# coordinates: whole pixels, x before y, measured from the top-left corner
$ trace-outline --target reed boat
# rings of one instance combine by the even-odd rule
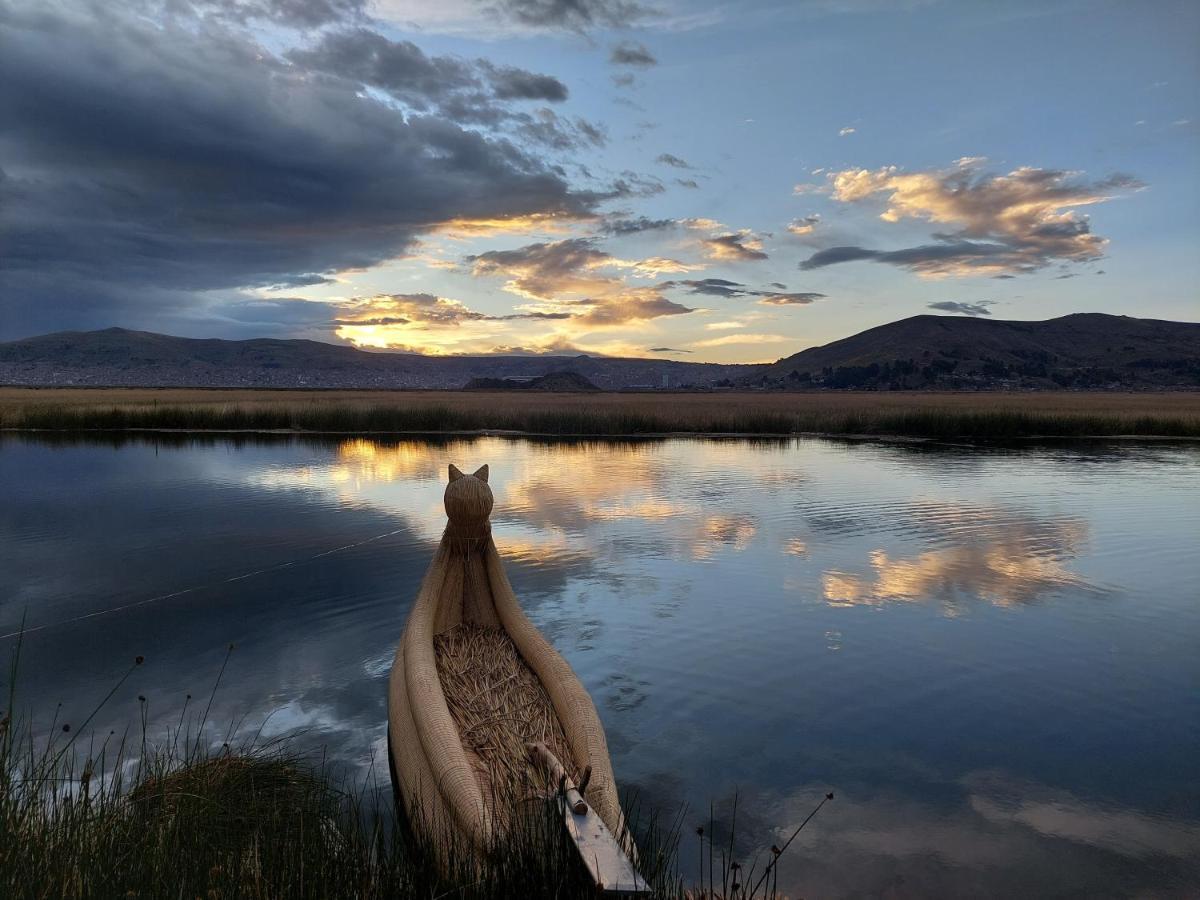
[[[591,698],[569,665],[522,612],[491,534],[490,517],[494,502],[486,465],[468,476],[451,464],[444,498],[448,524],[414,602],[395,656],[389,683],[389,751],[394,782],[411,821],[457,833],[481,849],[510,823],[513,811],[532,789],[560,803],[565,823],[598,885],[637,893],[645,887],[630,860],[633,850],[620,805],[603,727]]]

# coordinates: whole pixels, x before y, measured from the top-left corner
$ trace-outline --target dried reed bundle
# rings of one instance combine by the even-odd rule
[[[434,644],[438,673],[450,712],[478,777],[484,796],[492,799],[498,809],[512,808],[511,802],[534,787],[546,787],[542,773],[529,764],[525,743],[543,741],[562,763],[569,775],[576,780],[579,774],[565,734],[545,688],[519,654],[504,629],[464,623],[434,637]]]

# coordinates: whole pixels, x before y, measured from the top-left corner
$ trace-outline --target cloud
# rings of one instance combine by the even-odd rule
[[[692,167],[688,162],[679,157],[669,153],[662,153],[657,157],[655,161],[675,168],[684,169],[691,169]]]
[[[627,27],[653,16],[657,11],[634,0],[481,0],[482,4],[503,18],[530,27],[576,31],[582,32],[602,27],[617,28]]]
[[[494,315],[475,310],[458,300],[426,293],[384,294],[357,298],[326,306],[338,314],[331,324],[337,336],[361,347],[377,347],[432,354],[494,352],[486,349],[503,323],[519,321],[563,321],[577,317],[572,312],[522,308],[510,314]],[[536,352],[558,352],[562,347],[542,347]]]
[[[969,316],[990,316],[991,312],[988,307],[995,305],[996,301],[985,300],[976,302],[944,301],[932,302],[927,305],[928,308],[943,311],[963,314]]]
[[[0,118],[6,134],[0,156],[0,229],[7,233],[0,310],[4,330],[15,335],[66,327],[102,327],[123,319],[149,324],[202,321],[210,292],[284,284],[290,279],[327,277],[333,271],[368,267],[410,251],[418,237],[454,220],[500,221],[532,216],[590,218],[598,196],[571,191],[562,175],[511,141],[495,140],[439,115],[408,116],[360,91],[351,80],[319,76],[278,58],[240,32],[186,21],[161,27],[110,9],[103,16],[50,6],[30,15],[10,11],[0,21]]]
[[[706,252],[712,259],[732,261],[758,261],[768,259],[768,254],[762,250],[762,241],[747,230],[738,232],[721,234],[702,240]]]
[[[612,48],[610,56],[610,62],[615,65],[629,66],[645,68],[657,65],[657,60],[647,48],[642,44],[630,41],[623,41]]]
[[[693,179],[679,179],[675,179],[675,183],[682,187],[689,189],[699,189],[699,184]]]
[[[739,345],[777,343],[785,342],[793,339],[783,335],[752,333],[737,333],[693,342],[693,346],[699,348],[708,348],[733,345]]]
[[[853,127],[844,127],[839,130],[838,135],[841,136],[847,136],[856,133],[856,129]]]
[[[565,151],[587,146],[603,147],[607,140],[607,135],[602,127],[581,118],[568,119],[557,114],[549,108],[540,108],[532,113],[515,115],[513,119],[517,123],[513,127],[514,133],[526,140],[542,144],[557,150]],[[619,187],[613,189],[624,191],[624,180]]]
[[[569,91],[559,78],[511,66],[501,66],[482,59],[471,62],[452,56],[430,56],[411,41],[393,41],[365,26],[324,32],[313,46],[287,51],[286,58],[300,67],[348,79],[386,91],[397,99],[420,111],[439,105],[444,113],[478,123],[491,124],[510,117],[510,112],[492,101],[529,100],[560,102],[567,100]]]
[[[794,220],[788,224],[787,229],[790,233],[799,236],[804,236],[812,234],[820,222],[821,218],[819,214],[813,214],[808,216]]]
[[[484,64],[496,98],[505,99],[540,100],[550,102],[561,102],[567,99],[569,93],[565,84],[553,76],[536,73],[515,67]]]
[[[549,305],[552,311],[572,313],[569,318],[578,325],[613,326],[665,316],[691,313],[694,309],[667,299],[662,292],[663,286],[629,286],[623,279],[599,270],[607,269],[631,269],[647,274],[692,268],[676,261],[653,258],[646,260],[622,260],[598,248],[592,239],[572,238],[560,241],[534,243],[512,250],[489,251],[465,258],[476,277],[500,275],[506,277],[505,290],[531,300]]]
[[[695,351],[668,347],[652,347],[647,349],[647,352],[676,354],[681,353],[692,353]]]
[[[583,118],[562,116],[545,107],[530,111],[512,108],[509,101],[539,101],[558,103],[568,99],[568,87],[555,77],[515,67],[497,65],[483,59],[471,62],[453,56],[429,56],[411,41],[393,41],[366,27],[324,32],[317,43],[308,48],[291,50],[285,55],[294,65],[382,90],[411,109],[420,112],[436,111],[439,115],[462,124],[508,134],[558,150],[603,145],[608,139],[602,127]]]
[[[614,182],[609,198],[632,197],[648,197],[663,193],[666,189],[662,182],[656,178],[625,170],[620,175]]]
[[[363,27],[324,33],[317,44],[309,48],[289,51],[286,57],[300,67],[332,74],[386,90],[397,98],[419,109],[425,109],[453,92],[468,89],[480,89],[482,85],[479,73],[465,61],[451,57],[429,57],[411,41],[392,41],[373,31]]]
[[[607,233],[617,236],[625,236],[649,231],[662,230],[677,227],[677,221],[673,219],[651,219],[645,216],[634,219],[626,218],[607,219],[601,227]]]
[[[808,305],[826,297],[824,293],[812,292],[800,292],[796,293],[765,293],[758,302],[767,305]]]
[[[926,275],[976,274],[1009,264],[1011,251],[1006,245],[977,243],[966,241],[949,242],[924,245],[893,251],[880,251],[854,246],[838,246],[819,251],[800,263],[801,270],[810,270],[845,262],[868,260],[898,265]]]
[[[690,313],[696,310],[665,298],[656,288],[632,288],[602,299],[594,298],[587,301],[588,310],[577,318],[581,323],[589,325],[620,325],[662,317]]]
[[[1121,190],[1138,190],[1143,184],[1131,176],[1118,174],[1099,181],[1086,181],[1073,172],[1023,167],[1002,176],[978,172],[981,158],[965,157],[948,169],[905,173],[893,166],[877,170],[851,169],[828,174],[833,198],[845,203],[862,203],[884,195],[887,204],[880,218],[893,223],[908,219],[951,225],[953,230],[933,233],[934,242],[890,252],[851,246],[830,248],[814,254],[800,266],[806,270],[854,260],[870,260],[900,266],[927,277],[980,274],[995,275],[1033,272],[1053,263],[1077,263],[1101,258],[1108,240],[1092,233],[1088,219],[1074,210],[1110,200]]]
[[[798,196],[803,195],[821,193],[826,193],[830,189],[825,185],[814,183],[798,183],[793,186],[793,194]]]
[[[565,319],[570,317],[570,313],[558,312],[530,311],[497,316],[472,310],[460,301],[427,293],[389,294],[351,300],[340,305],[342,316],[333,323],[339,326],[357,326],[406,325],[456,327],[465,322],[484,321],[505,321],[529,319]]]
[[[719,221],[710,218],[698,217],[679,219],[679,223],[692,230],[706,230],[710,231],[725,228]]]
[[[690,288],[690,293],[726,297],[744,296],[747,292],[745,286],[739,283],[725,279],[717,278],[706,278],[706,279],[674,281],[669,284],[673,286],[684,286]]]
[[[787,292],[780,283],[772,283],[781,290],[762,290],[750,288],[740,283],[720,278],[707,278],[692,280],[678,280],[664,283],[661,287],[685,287],[689,289],[689,293],[729,298],[744,297],[757,297],[759,303],[767,305],[807,305],[824,298],[825,294],[813,292]]]
[[[291,27],[302,28],[314,28],[333,23],[366,19],[366,0],[200,0],[192,4],[197,8],[219,19],[240,24],[253,20],[264,20]]]
[[[593,270],[610,262],[614,257],[597,248],[592,240],[585,238],[572,238],[560,241],[534,243],[512,250],[495,250],[465,257],[475,276],[504,275],[510,279],[505,286],[506,290],[534,300],[554,300],[563,294],[584,293],[603,290],[612,282],[611,278],[594,274]]]
[[[521,356],[555,356],[572,355],[601,356],[605,355],[592,350],[586,350],[575,345],[565,338],[557,337],[532,346],[526,345],[498,345],[491,348],[488,355]]]

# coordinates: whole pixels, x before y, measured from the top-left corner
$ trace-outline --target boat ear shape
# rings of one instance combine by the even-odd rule
[[[448,481],[451,483],[465,476],[463,474],[454,464],[450,464],[448,470],[449,476]]]
[[[477,471],[473,473],[473,477],[474,477],[486,483],[488,481],[489,469],[488,465],[484,463]]]

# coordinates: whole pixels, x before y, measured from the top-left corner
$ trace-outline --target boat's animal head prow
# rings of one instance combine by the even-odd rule
[[[446,511],[451,523],[460,526],[480,525],[487,522],[493,507],[493,495],[487,483],[488,475],[488,465],[484,465],[471,475],[465,474],[452,464],[449,467],[449,482],[446,488],[444,498]]]

